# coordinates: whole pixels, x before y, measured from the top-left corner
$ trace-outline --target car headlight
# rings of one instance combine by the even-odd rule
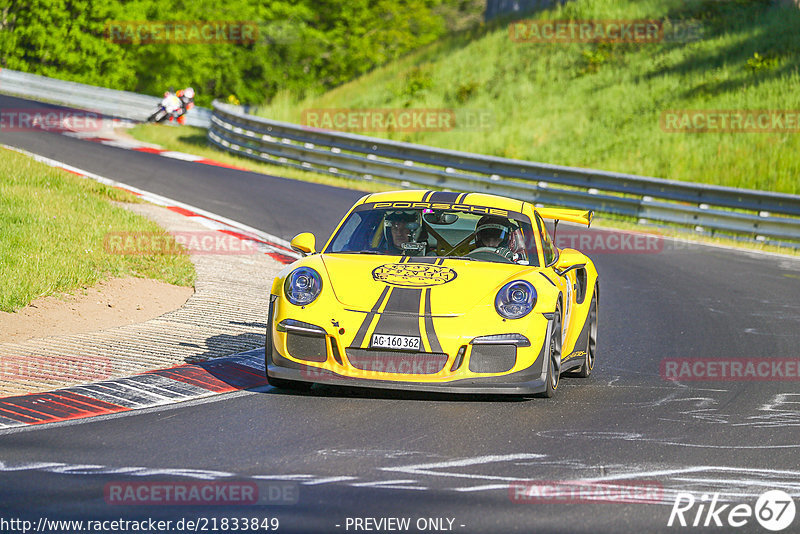
[[[313,269],[306,267],[300,267],[289,274],[284,283],[284,290],[286,297],[290,303],[299,306],[304,306],[309,304],[315,300],[320,294],[322,287],[322,281],[320,275]]]
[[[530,313],[536,303],[537,298],[537,294],[533,285],[526,281],[518,280],[509,283],[502,287],[498,293],[495,300],[495,308],[499,315],[508,319],[519,319]]]

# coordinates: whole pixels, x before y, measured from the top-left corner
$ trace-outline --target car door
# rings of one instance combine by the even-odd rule
[[[536,218],[543,255],[543,264],[550,275],[551,280],[555,281],[563,297],[562,312],[562,344],[564,347],[568,346],[568,336],[571,331],[571,323],[572,311],[575,304],[575,293],[574,289],[576,282],[575,278],[576,274],[575,271],[571,271],[562,276],[557,273],[554,267],[558,260],[559,254],[559,250],[554,244],[541,216],[537,213]],[[567,353],[563,351],[562,359],[566,357]]]

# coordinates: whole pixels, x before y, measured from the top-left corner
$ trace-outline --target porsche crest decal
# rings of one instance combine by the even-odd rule
[[[385,264],[376,268],[372,272],[373,279],[391,286],[416,288],[417,287],[427,287],[445,284],[455,279],[457,274],[454,270],[447,267],[421,263],[407,263],[403,264],[397,263],[395,264]]]

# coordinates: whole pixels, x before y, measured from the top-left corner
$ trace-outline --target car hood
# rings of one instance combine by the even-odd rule
[[[362,311],[370,310],[381,302],[389,290],[394,296],[392,309],[388,311],[418,314],[425,300],[420,298],[424,290],[429,290],[432,307],[429,313],[436,315],[458,315],[489,299],[493,300],[498,289],[506,282],[526,274],[535,268],[525,267],[511,264],[430,258],[410,258],[406,257],[351,254],[324,254],[322,258],[337,300],[347,308]]]

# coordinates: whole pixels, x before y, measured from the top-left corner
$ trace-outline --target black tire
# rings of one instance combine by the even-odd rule
[[[562,324],[561,307],[559,302],[554,313],[553,326],[549,348],[547,352],[547,371],[545,381],[546,390],[536,395],[537,397],[550,398],[555,395],[560,379],[562,340]]]
[[[598,324],[597,314],[598,292],[598,287],[596,284],[587,318],[588,323],[588,331],[586,353],[583,363],[575,374],[576,377],[583,378],[589,377],[592,371],[595,361]]]
[[[149,122],[159,122],[165,118],[166,114],[165,110],[162,108],[154,112],[147,120]]]
[[[293,391],[309,391],[313,385],[313,383],[288,380],[270,377],[267,373],[267,381],[269,385],[278,388]]]

